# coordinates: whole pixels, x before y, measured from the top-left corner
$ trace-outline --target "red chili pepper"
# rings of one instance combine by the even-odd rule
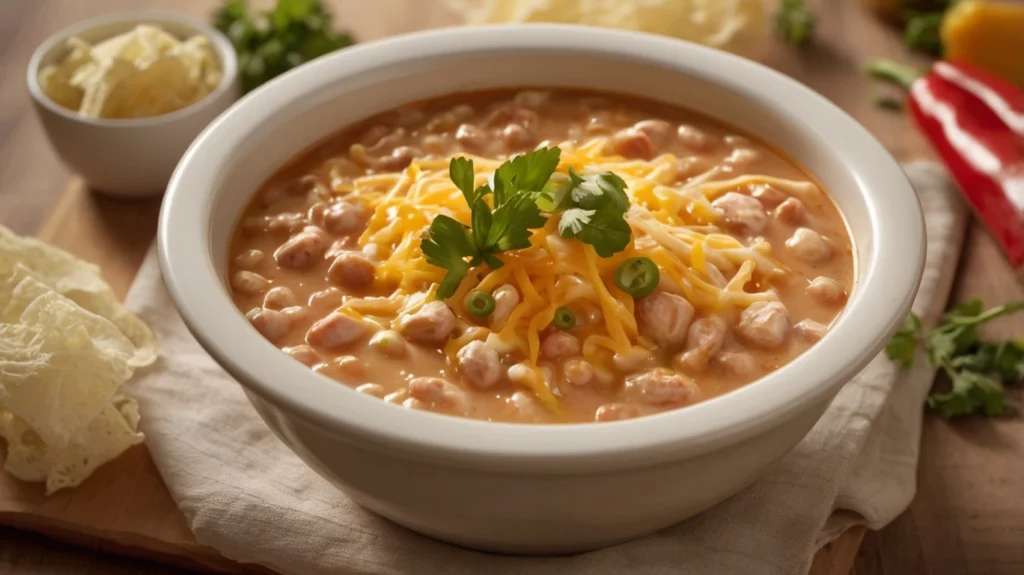
[[[966,63],[952,62],[936,62],[928,73],[915,79],[912,71],[889,61],[872,65],[871,73],[909,87],[909,106],[918,126],[931,143],[978,216],[997,239],[1014,269],[1024,277],[1024,92],[1006,81]]]

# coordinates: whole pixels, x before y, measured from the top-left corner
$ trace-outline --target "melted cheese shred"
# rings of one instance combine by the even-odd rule
[[[530,248],[497,255],[504,265],[493,272],[485,264],[469,272],[449,302],[461,325],[443,349],[450,360],[470,341],[483,340],[502,354],[517,354],[532,373],[519,380],[548,408],[559,414],[558,401],[538,365],[543,335],[560,306],[571,306],[579,319],[583,353],[600,371],[613,369],[610,359],[648,354],[653,345],[641,336],[634,313],[634,299],[614,285],[614,270],[627,257],[644,256],[656,262],[662,274],[662,289],[683,295],[700,311],[708,314],[778,298],[775,290],[746,291],[750,288],[767,286],[773,276],[788,271],[772,257],[772,246],[761,240],[747,246],[716,228],[720,214],[710,201],[727,191],[763,182],[797,195],[814,189],[813,184],[762,176],[744,176],[727,180],[692,179],[681,187],[678,183],[677,158],[667,154],[646,163],[603,154],[605,138],[596,138],[576,148],[563,144],[559,172],[566,173],[570,166],[584,175],[612,171],[624,179],[632,205],[626,215],[634,239],[624,252],[601,259],[590,245],[558,236],[556,215],[542,229],[534,230]],[[400,315],[413,313],[430,299],[447,271],[427,263],[419,246],[433,217],[443,214],[468,224],[471,212],[462,195],[448,177],[448,160],[427,159],[415,161],[403,172],[362,176],[336,188],[344,199],[364,205],[373,213],[358,243],[362,249],[378,261],[375,288],[387,297],[346,298],[341,309],[388,323]],[[509,283],[520,293],[520,301],[505,318],[491,325],[468,314],[464,301],[471,290],[492,291]],[[477,187],[487,182],[502,162],[473,156]]]

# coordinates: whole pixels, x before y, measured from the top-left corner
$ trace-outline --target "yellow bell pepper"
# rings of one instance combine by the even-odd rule
[[[1024,4],[989,2],[978,0],[960,0],[943,17],[940,33],[945,59],[966,61],[1006,79],[1019,86],[1024,86]]]

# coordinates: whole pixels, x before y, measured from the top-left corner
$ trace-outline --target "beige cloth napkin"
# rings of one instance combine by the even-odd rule
[[[172,495],[198,539],[236,561],[260,564],[285,574],[317,575],[343,573],[549,574],[698,573],[703,575],[790,574],[806,573],[816,549],[857,523],[877,530],[903,511],[914,496],[923,399],[934,375],[923,361],[901,377],[889,361],[880,356],[844,388],[812,431],[777,467],[749,488],[703,514],[655,534],[611,548],[570,557],[548,558],[495,556],[461,549],[423,537],[365,511],[304,465],[262,422],[233,380],[205,354],[181,322],[162,283],[154,252],[149,255],[128,297],[128,306],[154,328],[160,340],[163,361],[128,388],[140,401],[149,449]],[[928,267],[914,308],[934,320],[945,305],[962,242],[966,214],[942,170],[937,165],[919,163],[906,167],[927,211]]]

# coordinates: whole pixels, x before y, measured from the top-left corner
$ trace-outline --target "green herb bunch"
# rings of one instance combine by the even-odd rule
[[[630,228],[624,217],[629,205],[625,181],[611,172],[582,177],[571,170],[568,177],[555,173],[560,157],[560,148],[555,147],[533,150],[505,162],[494,172],[493,183],[474,187],[475,172],[472,160],[462,157],[451,159],[448,175],[464,197],[471,210],[470,226],[445,215],[436,215],[420,244],[428,263],[448,270],[437,291],[437,298],[446,299],[452,296],[469,270],[485,262],[493,271],[504,264],[495,254],[530,247],[531,230],[543,227],[547,222],[546,214],[560,212],[559,229],[560,236],[577,239],[592,245],[601,257],[608,257],[625,249],[631,238]]]
[[[925,331],[919,317],[912,314],[886,348],[886,354],[904,368],[912,366],[919,344],[923,346],[930,364],[941,369],[949,378],[951,385],[949,391],[932,393],[927,400],[927,406],[946,418],[960,417],[980,412],[987,416],[1004,415],[1009,409],[1004,386],[1024,381],[1024,341],[985,342],[978,339],[976,328],[996,318],[1024,311],[1024,301],[985,309],[981,300],[975,299],[958,306],[947,313],[938,327]]]
[[[278,0],[275,9],[268,11],[257,11],[250,8],[245,0],[230,0],[213,15],[214,26],[230,39],[237,52],[243,91],[248,92],[275,77],[313,59],[353,44],[355,40],[347,33],[334,31],[330,14],[319,0]]]

